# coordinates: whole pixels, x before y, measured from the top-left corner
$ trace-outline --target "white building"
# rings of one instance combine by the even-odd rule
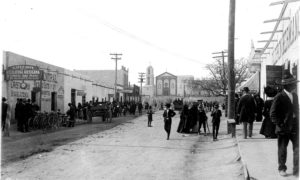
[[[269,40],[265,44],[262,49],[257,49],[256,54],[252,56],[252,60],[254,65],[260,65],[260,83],[260,92],[262,97],[264,97],[264,88],[268,85],[276,85],[276,81],[281,80],[283,70],[288,69],[295,78],[299,79],[299,60],[300,56],[299,52],[300,48],[299,41],[299,20],[300,2],[287,2],[282,3],[275,6],[282,6],[280,14],[275,16],[277,20],[273,22],[275,26],[273,30],[265,33],[265,38]],[[299,91],[299,83],[297,88]]]
[[[98,82],[93,80],[88,76],[56,66],[39,61],[20,55],[6,51],[3,54],[3,65],[4,75],[2,81],[2,96],[6,97],[11,107],[12,118],[14,123],[14,109],[18,98],[26,99],[30,99],[35,102],[41,107],[41,111],[55,111],[59,109],[63,113],[68,110],[68,103],[72,103],[75,104],[87,102],[92,100],[96,100],[96,96],[100,102],[108,100],[110,94],[114,94],[114,88],[109,86],[104,85]]]

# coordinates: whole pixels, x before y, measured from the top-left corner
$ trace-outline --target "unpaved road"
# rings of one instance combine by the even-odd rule
[[[200,179],[208,180],[215,179],[226,179],[230,180],[243,179],[243,173],[239,155],[235,141],[225,134],[226,125],[223,121],[220,130],[219,141],[213,142],[211,135],[207,136],[192,134],[184,136],[176,132],[177,127],[179,120],[179,114],[173,120],[171,136],[169,141],[166,140],[166,134],[163,129],[162,111],[154,113],[153,127],[147,127],[147,119],[145,115],[106,131],[100,132],[55,148],[53,151],[34,155],[20,161],[11,163],[2,168],[2,179],[92,179],[106,179],[110,180],[119,179],[130,180],[134,179],[141,180],[145,179],[180,180],[189,179],[187,180]]]

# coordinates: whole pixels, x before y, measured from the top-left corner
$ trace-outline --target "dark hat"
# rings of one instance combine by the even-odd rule
[[[270,86],[268,86],[264,88],[264,90],[265,94],[269,97],[275,97],[277,93],[277,90],[274,88]]]
[[[296,80],[287,68],[285,71],[284,69],[284,73],[282,79],[279,83],[279,84],[284,85],[293,84],[299,82],[297,79]]]
[[[6,100],[6,98],[4,97],[2,97],[2,101],[5,102]]]
[[[166,103],[166,107],[170,108],[171,104],[170,106],[170,103]]]
[[[248,87],[244,87],[243,90],[243,91],[248,92],[250,91]]]

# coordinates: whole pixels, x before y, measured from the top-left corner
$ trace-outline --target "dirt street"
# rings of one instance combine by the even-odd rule
[[[153,127],[147,127],[147,117],[144,115],[108,130],[100,132],[55,148],[53,151],[33,155],[23,160],[10,163],[2,167],[2,179],[9,179],[109,179],[107,180],[122,179],[128,180],[135,179],[160,179],[181,180],[186,179],[190,180],[197,179],[226,179],[230,180],[243,179],[243,170],[236,142],[225,134],[226,126],[225,121],[221,122],[219,141],[212,142],[212,135],[207,136],[194,134],[184,135],[176,133],[179,120],[179,114],[176,115],[173,120],[171,136],[169,141],[166,140],[166,134],[163,129],[162,110],[153,115]]]

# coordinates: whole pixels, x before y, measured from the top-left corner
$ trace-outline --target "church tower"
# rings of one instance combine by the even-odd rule
[[[153,68],[151,65],[147,67],[146,74],[146,85],[153,86],[154,84],[154,75]]]

